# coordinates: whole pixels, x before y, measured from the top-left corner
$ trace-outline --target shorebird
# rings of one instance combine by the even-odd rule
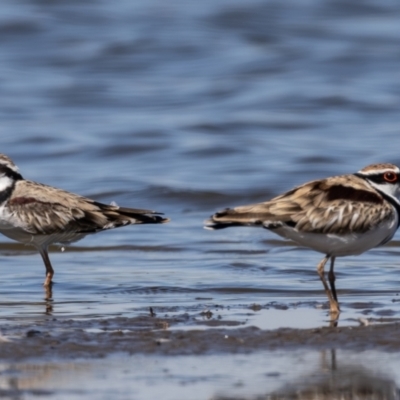
[[[206,229],[218,229],[235,226],[259,226],[267,229],[302,246],[307,247],[326,255],[317,266],[318,274],[328,298],[331,314],[339,314],[340,310],[335,285],[334,263],[336,258],[351,255],[358,255],[372,248],[383,245],[392,239],[400,223],[400,169],[395,165],[387,163],[369,165],[354,174],[342,175],[308,182],[266,202],[226,209],[213,215],[205,224]],[[331,259],[328,277],[329,287],[325,278],[324,266]]]
[[[133,224],[144,224],[167,223],[169,219],[163,218],[161,213],[149,210],[120,207],[113,205],[108,205],[50,186],[23,179],[16,166],[8,156],[0,153],[0,233],[16,241],[34,246],[41,254],[46,270],[45,287],[50,287],[54,273],[48,254],[48,246],[54,243],[67,244],[78,241],[87,235],[110,229]]]

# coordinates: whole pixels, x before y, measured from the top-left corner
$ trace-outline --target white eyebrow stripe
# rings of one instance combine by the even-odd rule
[[[383,174],[386,172],[393,172],[399,175],[400,171],[398,168],[390,168],[388,169],[373,170],[365,171],[361,170],[357,172],[365,176],[368,175],[376,175]]]

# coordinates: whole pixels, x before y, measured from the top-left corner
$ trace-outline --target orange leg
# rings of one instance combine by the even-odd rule
[[[46,277],[44,282],[44,286],[47,287],[49,287],[52,283],[52,279],[54,275],[54,271],[51,264],[48,254],[47,249],[47,247],[45,248],[40,249],[40,253],[44,262],[46,270]]]
[[[338,304],[334,282],[333,266],[334,262],[334,256],[331,262],[331,267],[329,275],[329,280],[332,290],[329,288],[325,278],[325,273],[324,268],[327,261],[329,260],[330,256],[326,255],[317,266],[317,271],[320,278],[322,282],[330,304],[330,314],[339,314],[340,312],[339,304]]]

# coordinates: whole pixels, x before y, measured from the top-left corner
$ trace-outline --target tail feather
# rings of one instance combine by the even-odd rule
[[[132,218],[137,221],[134,223],[142,223],[146,224],[157,223],[166,223],[170,221],[170,219],[162,217],[163,213],[158,212],[150,210],[136,209],[127,208],[123,207],[119,207],[115,212],[122,216],[126,216],[127,217]]]
[[[96,202],[91,203],[96,206],[96,209],[82,211],[73,222],[76,226],[75,230],[86,234],[119,227],[132,224],[153,224],[166,223],[170,221],[168,218],[161,217],[162,213],[150,210],[134,209],[103,204]]]
[[[236,208],[228,208],[222,211],[216,213],[206,220],[204,224],[205,229],[215,230],[220,229],[236,226],[255,226],[262,225],[263,221],[263,216],[259,213],[255,213],[251,212],[248,207],[240,207]]]

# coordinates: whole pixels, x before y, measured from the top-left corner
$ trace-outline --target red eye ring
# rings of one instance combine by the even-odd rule
[[[398,179],[398,177],[396,173],[392,172],[385,172],[383,176],[383,177],[386,182],[393,183],[397,181]]]

